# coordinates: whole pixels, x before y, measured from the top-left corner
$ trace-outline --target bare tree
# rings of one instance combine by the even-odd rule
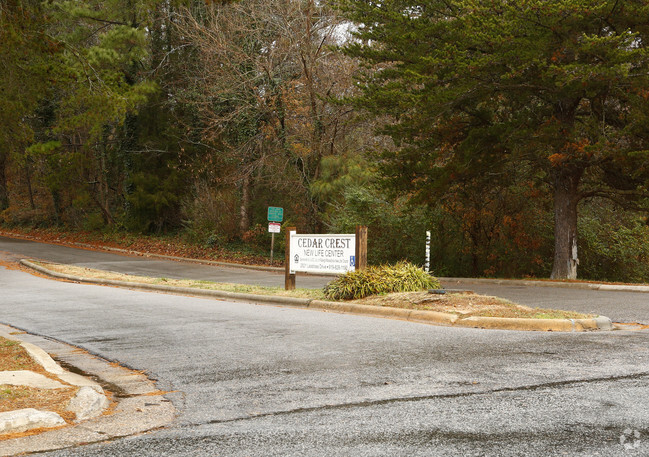
[[[299,189],[308,205],[308,220],[317,221],[319,213],[317,204],[311,195],[310,185],[319,175],[323,156],[336,154],[346,131],[345,124],[351,120],[351,109],[331,101],[351,89],[354,66],[352,60],[335,52],[330,45],[337,43],[341,22],[335,11],[324,4],[313,0],[246,0],[224,4],[211,4],[201,13],[185,11],[180,33],[197,49],[201,64],[184,93],[198,109],[204,123],[203,138],[211,143],[221,155],[219,164],[229,176],[229,182],[238,184],[241,199],[240,228],[244,232],[249,225],[251,187],[270,176],[281,172],[284,188]]]

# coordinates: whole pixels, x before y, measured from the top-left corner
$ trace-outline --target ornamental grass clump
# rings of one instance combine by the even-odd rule
[[[441,288],[439,281],[420,268],[407,262],[400,262],[394,265],[372,266],[362,270],[349,272],[340,276],[326,285],[324,289],[326,299],[341,300],[360,299],[368,296],[398,292],[409,292],[425,290],[433,288]]]

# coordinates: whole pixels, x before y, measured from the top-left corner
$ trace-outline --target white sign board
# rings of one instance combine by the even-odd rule
[[[324,273],[337,273],[341,274],[355,269],[355,234],[327,234],[323,235],[303,234],[298,234],[290,232],[290,262],[289,266],[290,274],[297,272]]]
[[[270,233],[280,233],[281,229],[281,224],[279,223],[273,222],[269,222],[268,231]]]

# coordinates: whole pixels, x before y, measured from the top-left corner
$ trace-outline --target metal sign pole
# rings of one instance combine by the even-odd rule
[[[269,222],[269,230],[271,233],[271,240],[270,261],[271,265],[273,264],[274,250],[274,234],[280,232],[280,226],[283,219],[283,208],[279,207],[268,207],[267,218]]]

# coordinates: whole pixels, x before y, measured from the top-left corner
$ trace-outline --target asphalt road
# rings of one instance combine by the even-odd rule
[[[284,275],[279,273],[241,268],[216,267],[194,263],[181,262],[131,255],[116,254],[35,242],[25,240],[0,237],[0,251],[11,255],[13,259],[25,257],[128,274],[147,276],[165,277],[176,279],[192,279],[269,286],[284,286]],[[297,287],[312,288],[323,287],[331,278],[308,275],[301,275],[297,280]]]
[[[587,333],[548,333],[500,331],[440,327],[376,318],[168,295],[54,281],[0,267],[0,322],[76,345],[104,357],[147,372],[163,390],[177,391],[168,395],[180,412],[175,423],[164,430],[105,443],[47,453],[54,456],[439,456],[594,456],[649,455],[649,334],[646,330]],[[15,259],[15,254],[0,254],[0,260]]]
[[[187,278],[212,281],[273,286],[284,286],[284,276],[280,273],[237,268],[228,268],[134,256],[128,256],[104,252],[98,252],[8,238],[0,237],[0,250],[15,259],[26,257],[129,274],[183,279]],[[604,315],[617,322],[637,322],[649,324],[649,293],[600,291],[596,290],[573,289],[561,287],[532,287],[520,285],[476,284],[467,281],[444,285],[453,288],[464,288],[480,293],[502,297],[527,306],[562,309]],[[313,288],[323,287],[332,278],[309,275],[298,275],[296,287]]]

